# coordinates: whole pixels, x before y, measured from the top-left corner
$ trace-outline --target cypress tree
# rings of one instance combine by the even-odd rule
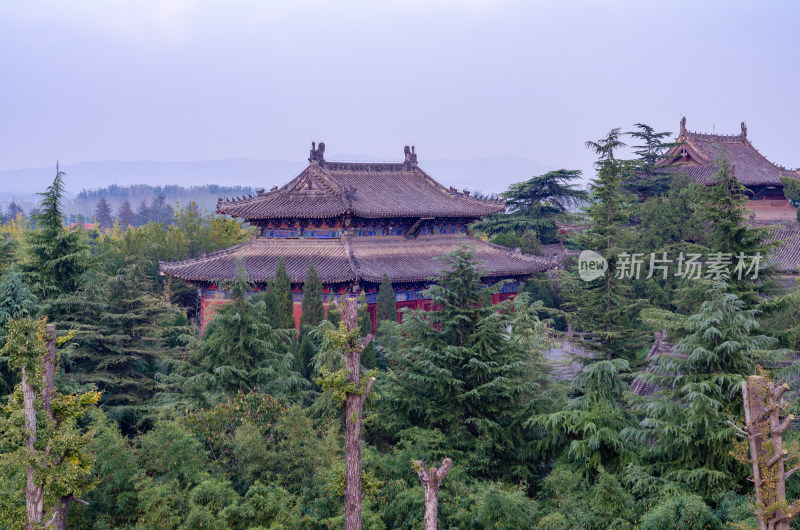
[[[289,329],[295,327],[294,310],[291,281],[286,269],[283,258],[281,256],[276,272],[273,286],[277,300],[279,315],[280,313],[281,328]]]
[[[335,329],[338,329],[340,323],[342,319],[340,313],[335,304],[329,303],[327,311],[326,321],[327,320],[332,324]]]
[[[323,286],[311,260],[310,259],[307,273],[303,287],[301,326],[317,326],[324,318],[324,307],[322,297]]]
[[[388,276],[385,273],[382,278],[377,299],[376,317],[377,323],[386,320],[396,322],[397,320],[397,309],[395,297],[391,282]]]

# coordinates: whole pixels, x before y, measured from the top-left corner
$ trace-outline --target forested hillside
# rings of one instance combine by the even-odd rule
[[[255,293],[242,261],[235,277],[220,282],[230,298],[200,335],[196,289],[158,273],[158,260],[180,260],[236,245],[255,235],[252,228],[189,205],[172,209],[167,188],[159,189],[138,220],[127,222],[110,203],[127,200],[135,217],[136,186],[81,194],[86,203],[105,200],[99,228],[69,227],[64,216],[64,174],[58,173],[31,216],[6,218],[0,233],[0,476],[0,527],[115,528],[343,528],[346,502],[357,502],[365,529],[421,528],[431,466],[441,468],[437,519],[442,529],[757,528],[757,513],[788,524],[800,510],[783,502],[774,489],[793,468],[799,433],[787,425],[773,444],[786,473],[769,472],[754,482],[768,492],[756,498],[747,451],[741,383],[757,372],[789,385],[774,416],[795,411],[800,330],[800,290],[787,290],[767,266],[756,267],[751,256],[770,252],[767,230],[748,223],[745,195],[722,156],[714,185],[704,186],[660,174],[655,163],[668,146],[649,126],[638,126],[632,136],[617,129],[587,146],[596,154],[596,174],[588,192],[575,186],[580,172],[561,169],[515,184],[505,193],[509,210],[472,226],[481,237],[534,254],[557,242],[570,251],[592,250],[608,267],[588,280],[569,254],[560,268],[531,279],[517,297],[494,305],[481,279],[481,265],[468,245],[442,258],[443,268],[426,293],[435,311],[407,310],[397,323],[390,279],[384,278],[378,298],[378,326],[373,330],[363,297],[356,313],[322,307],[322,285],[312,266],[304,286],[302,327],[294,329],[290,282],[283,265],[267,288]],[[588,351],[576,376],[566,379],[547,354],[568,340]],[[354,450],[360,448],[360,495],[351,497]],[[619,159],[618,152],[631,137],[638,145],[636,159]],[[800,480],[794,475],[785,482],[788,502],[800,496]],[[701,255],[702,274],[686,272],[688,255]],[[730,257],[729,267],[708,268],[715,255]],[[208,195],[232,191],[206,187]],[[357,422],[363,443],[352,432]]]

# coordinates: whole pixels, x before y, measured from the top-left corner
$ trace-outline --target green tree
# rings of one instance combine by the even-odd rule
[[[135,215],[131,207],[130,202],[126,199],[119,207],[117,213],[117,217],[121,226],[124,231],[129,227],[134,225]]]
[[[5,344],[7,333],[6,326],[9,320],[34,316],[38,309],[36,299],[23,283],[20,274],[13,270],[3,276],[0,282],[0,348]],[[13,389],[17,382],[17,374],[11,369],[8,357],[0,355],[0,396],[5,396]]]
[[[625,392],[629,390],[628,386],[621,378],[623,373],[629,371],[629,364],[624,358],[593,362],[577,374],[571,383],[570,394],[574,396],[563,410],[537,416],[530,420],[531,424],[543,428],[548,435],[539,442],[540,448],[556,456],[556,465],[579,475],[590,484],[594,484],[603,471],[618,475],[636,455],[636,445],[620,434],[624,429],[635,427],[636,423],[635,417],[623,404]]]
[[[309,261],[308,269],[303,288],[302,313],[300,322],[302,326],[317,326],[324,318],[324,307],[322,298],[323,292],[323,288],[321,280],[315,269],[312,261]]]
[[[159,379],[170,372],[171,366],[185,354],[183,348],[176,346],[172,337],[190,332],[187,325],[175,326],[181,311],[164,300],[148,282],[145,260],[132,257],[115,274],[95,273],[75,295],[61,298],[65,322],[77,332],[74,348],[70,352],[70,370],[64,379],[80,387],[95,386],[102,391],[101,407],[111,419],[115,420],[126,434],[150,428],[158,412],[158,407],[153,397],[166,389]]]
[[[588,282],[579,279],[577,270],[571,275],[566,277],[564,299],[569,301],[567,307],[572,310],[571,316],[580,330],[591,334],[591,339],[587,344],[596,349],[609,360],[615,357],[633,358],[644,343],[644,334],[635,329],[638,302],[632,298],[631,279],[622,277],[618,272],[618,258],[626,252],[631,232],[628,223],[631,207],[630,196],[622,192],[622,184],[630,169],[630,162],[616,158],[615,152],[626,145],[621,141],[619,129],[614,129],[604,138],[595,143],[590,141],[585,144],[599,156],[595,165],[597,174],[591,185],[591,203],[585,211],[591,225],[573,239],[582,248],[597,252],[606,260],[608,267],[603,275]]]
[[[55,375],[59,361],[54,329],[46,330],[46,319],[21,318],[8,321],[8,337],[1,353],[8,357],[13,368],[21,372],[21,382],[10,396],[0,423],[0,475],[8,477],[25,474],[27,484],[24,489],[5,493],[4,497],[24,498],[27,509],[27,515],[14,509],[10,498],[0,504],[0,520],[7,526],[33,528],[43,524],[52,524],[57,528],[66,528],[67,514],[73,499],[92,488],[91,473],[94,458],[84,449],[93,437],[93,431],[81,427],[79,421],[93,409],[101,394],[92,391],[83,394],[65,395],[56,390]]]
[[[730,453],[730,444],[736,433],[728,422],[741,412],[741,383],[759,361],[774,363],[782,358],[782,352],[769,349],[776,344],[776,339],[759,333],[757,311],[746,309],[744,302],[728,290],[724,283],[716,283],[708,292],[699,312],[687,318],[661,311],[651,310],[644,314],[644,319],[659,329],[673,329],[677,334],[686,334],[677,344],[675,352],[658,356],[652,369],[639,375],[642,380],[661,389],[661,394],[645,403],[640,429],[627,431],[638,439],[654,440],[648,444],[650,480],[642,479],[640,487],[661,487],[663,481],[684,484],[709,501],[715,494],[727,491],[742,483],[746,471]]]
[[[649,125],[638,123],[634,126],[637,130],[626,133],[631,137],[641,142],[641,144],[633,147],[635,154],[639,156],[634,162],[633,169],[625,180],[623,188],[627,193],[635,193],[642,200],[654,195],[663,195],[668,190],[672,174],[664,171],[659,168],[658,164],[663,158],[666,151],[679,144],[674,142],[665,142],[664,139],[670,136],[670,132],[657,132]]]
[[[581,171],[560,169],[514,184],[503,195],[507,201],[508,214],[499,214],[474,224],[473,228],[491,235],[508,232],[520,235],[531,230],[542,243],[551,243],[556,241],[557,229],[555,220],[585,201],[588,197],[586,192],[577,188],[574,182],[580,179]]]
[[[107,200],[103,196],[98,203],[95,213],[95,221],[104,229],[110,229],[113,224],[113,216],[111,207]]]
[[[266,322],[264,301],[252,301],[247,295],[251,288],[242,260],[237,263],[237,273],[233,279],[221,283],[230,297],[230,302],[219,308],[209,326],[204,339],[196,350],[194,357],[196,373],[183,380],[182,385],[185,391],[200,402],[211,403],[219,402],[237,393],[258,389],[276,395],[289,395],[306,384],[293,368],[293,354],[288,350],[286,340],[292,336],[283,330],[275,330]]]
[[[295,327],[294,310],[294,304],[292,294],[291,280],[287,272],[283,258],[281,257],[277,266],[274,282],[275,293],[278,300],[278,305],[281,321],[281,328],[289,329]]]
[[[25,255],[22,264],[23,270],[30,279],[35,293],[42,299],[53,299],[60,295],[75,291],[79,284],[81,275],[88,267],[88,250],[81,231],[67,231],[63,224],[61,207],[64,191],[63,172],[57,170],[53,183],[42,193],[41,212],[34,218],[40,228],[26,232],[24,249]]]
[[[377,298],[376,317],[378,323],[385,320],[396,322],[397,318],[397,309],[395,296],[391,282],[388,276],[384,274],[381,281]]]
[[[481,285],[481,272],[473,249],[461,248],[442,258],[446,267],[425,294],[440,310],[433,312],[418,310],[406,312],[400,327],[400,345],[387,354],[392,368],[382,393],[389,411],[385,427],[395,432],[412,427],[439,429],[448,434],[448,443],[451,450],[464,451],[465,464],[481,475],[493,477],[522,478],[531,476],[533,463],[522,456],[530,453],[531,440],[523,425],[524,419],[534,413],[532,395],[541,390],[525,376],[530,353],[525,346],[529,341],[509,340],[509,327],[513,339],[525,326],[514,326],[525,312],[529,320],[536,319],[536,309],[509,301],[493,306],[490,300],[490,291]]]

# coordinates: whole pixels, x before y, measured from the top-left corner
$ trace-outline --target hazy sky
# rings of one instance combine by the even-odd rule
[[[687,116],[689,130],[738,133],[745,119],[752,143],[775,162],[800,167],[800,31],[800,2],[787,1],[506,1],[502,0],[288,1],[29,0],[0,3],[0,169],[47,166],[56,161],[136,160],[303,159],[312,140],[325,140],[330,158],[351,154],[400,159],[403,145],[415,142],[422,167],[426,158],[467,158],[515,155],[556,167],[590,169],[592,159],[583,142],[601,137],[612,127],[630,128],[637,121],[676,133],[681,115]]]

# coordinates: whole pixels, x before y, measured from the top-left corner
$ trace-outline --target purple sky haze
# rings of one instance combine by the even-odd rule
[[[214,160],[234,158],[304,160],[311,140],[325,140],[330,159],[362,156],[400,159],[403,145],[415,143],[421,160],[519,156],[553,167],[591,169],[592,157],[583,142],[601,137],[614,126],[628,130],[637,121],[677,133],[680,116],[687,116],[689,130],[737,134],[744,119],[753,144],[777,164],[799,167],[800,3],[789,1],[512,1],[496,0],[282,1],[28,0],[0,3],[0,170],[99,160]]]

